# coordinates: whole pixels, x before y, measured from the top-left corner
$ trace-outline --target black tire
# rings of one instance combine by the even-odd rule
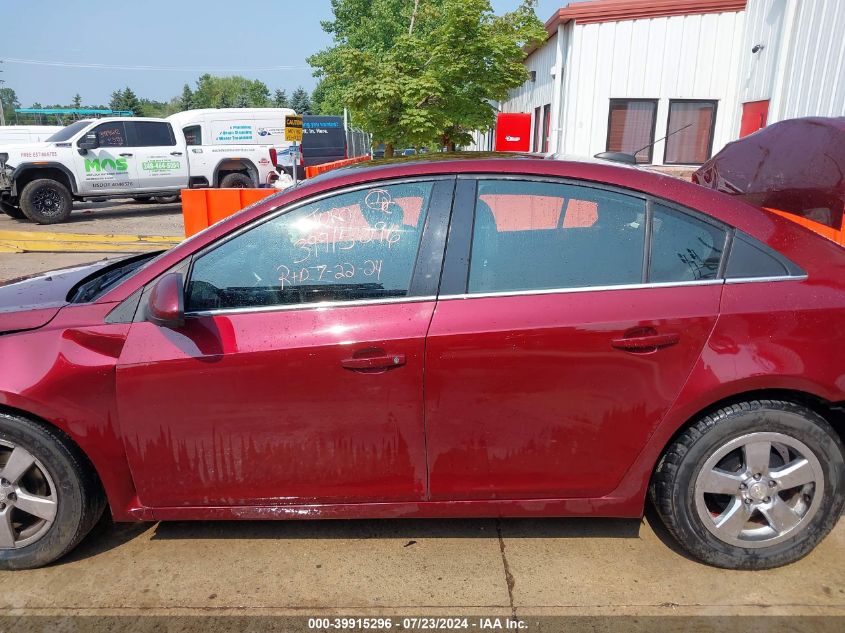
[[[9,460],[9,445],[22,448],[38,461],[29,470],[27,476],[39,475],[38,469],[44,468],[55,485],[56,513],[53,522],[36,541],[15,549],[0,549],[0,570],[13,570],[37,568],[48,564],[67,554],[85,537],[101,516],[105,507],[105,500],[98,480],[89,462],[73,444],[59,431],[27,419],[0,413],[0,441],[4,466]]]
[[[810,409],[791,402],[768,400],[757,400],[731,405],[705,416],[688,428],[667,448],[654,473],[650,489],[652,501],[668,530],[687,552],[703,562],[722,568],[753,570],[774,568],[794,562],[808,554],[833,528],[842,514],[845,501],[845,449],[840,438],[825,419]],[[761,480],[775,492],[764,492],[757,482],[762,478],[750,474],[747,446],[760,445],[758,438],[772,442],[766,458],[774,473],[793,459],[793,447],[778,442],[783,439],[809,450],[812,456],[807,462],[824,486],[822,494],[816,495],[818,483],[811,483],[789,490],[775,473]],[[696,482],[711,472],[726,472],[740,483],[738,491],[725,495],[714,493],[696,494],[708,489],[703,485],[697,491]],[[716,536],[720,519],[727,516],[731,507],[751,513],[746,523],[741,517],[737,523],[742,526],[737,536]],[[792,528],[778,532],[769,519],[772,505],[792,498],[790,521],[797,520]],[[725,455],[723,462],[713,462],[733,446],[743,446]],[[724,503],[723,513],[709,505]],[[745,460],[733,469],[730,461]],[[775,532],[767,539],[760,535],[767,531]],[[705,524],[705,516],[712,516],[710,527]]]
[[[39,224],[54,224],[66,221],[72,211],[72,197],[70,191],[60,182],[50,179],[38,179],[27,184],[23,189],[20,196],[20,206],[27,218]]]
[[[14,219],[27,219],[20,208],[16,206],[4,201],[0,201],[0,208],[5,214]]]
[[[242,173],[230,173],[223,178],[220,183],[220,188],[254,188],[255,185],[250,177]]]
[[[133,199],[135,202],[144,203],[148,203],[153,200],[153,196],[134,196]]]
[[[180,198],[180,194],[173,194],[175,195],[163,196],[155,196],[154,199],[156,203],[163,204],[171,204],[177,202]]]

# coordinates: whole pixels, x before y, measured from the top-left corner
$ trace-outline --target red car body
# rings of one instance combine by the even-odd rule
[[[103,484],[115,520],[531,516],[641,516],[650,475],[667,443],[699,413],[741,397],[783,393],[832,409],[845,400],[845,251],[796,224],[717,192],[648,171],[597,162],[544,161],[510,158],[414,162],[343,171],[258,203],[167,252],[90,303],[68,303],[66,293],[90,268],[47,274],[0,290],[0,410],[43,420],[68,435],[89,458]],[[790,279],[717,282],[510,296],[476,296],[448,292],[446,275],[434,297],[335,308],[253,312],[189,318],[183,328],[164,328],[147,320],[115,319],[113,315],[157,279],[211,243],[279,207],[315,195],[353,185],[413,177],[473,174],[567,179],[601,184],[667,200],[737,228],[789,259],[807,273]],[[623,342],[640,337],[669,336],[675,345],[639,353]],[[454,216],[460,211],[461,180],[457,177],[445,266],[461,233]],[[387,372],[380,363],[386,358],[402,366]]]

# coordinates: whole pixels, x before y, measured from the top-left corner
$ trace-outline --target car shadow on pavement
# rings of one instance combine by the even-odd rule
[[[152,528],[156,524],[151,522],[129,523],[117,523],[113,521],[107,508],[98,522],[87,536],[82,540],[80,544],[67,555],[52,564],[56,566],[90,558],[109,551],[137,538]]]
[[[497,538],[500,532],[503,538],[611,538],[638,538],[641,521],[634,519],[606,519],[523,518],[517,519],[398,519],[255,521],[183,522],[164,522],[157,524],[152,540],[187,539],[266,539],[270,540],[293,539],[319,539],[358,540],[363,539],[405,539],[409,541],[434,538]]]
[[[638,539],[645,523],[660,541],[678,555],[690,560],[695,560],[681,548],[664,526],[653,507],[648,503],[644,519],[578,518],[553,518],[403,519],[240,521],[189,521],[126,523],[114,523],[107,511],[95,527],[76,549],[54,564],[60,565],[98,556],[153,531],[149,540],[303,540],[326,539],[349,540],[386,539],[406,540],[409,545],[423,539],[441,538],[566,539]]]

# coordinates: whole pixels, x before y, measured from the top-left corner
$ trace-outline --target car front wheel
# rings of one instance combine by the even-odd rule
[[[56,560],[74,548],[91,529],[102,514],[105,504],[102,493],[90,466],[77,450],[59,432],[27,419],[0,413],[0,569],[7,570],[36,568]]]
[[[724,408],[704,417],[683,432],[667,449],[657,467],[651,485],[651,496],[659,514],[669,531],[690,554],[705,562],[719,567],[735,569],[767,569],[794,562],[809,553],[834,527],[845,507],[845,450],[839,437],[824,418],[807,408],[791,402],[760,400],[740,403]]]

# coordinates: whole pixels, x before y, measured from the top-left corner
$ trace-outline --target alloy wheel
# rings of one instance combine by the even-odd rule
[[[781,433],[755,432],[733,439],[722,446],[706,461],[699,472],[694,485],[695,507],[699,518],[708,531],[725,543],[746,548],[758,548],[771,546],[790,538],[805,528],[819,508],[824,492],[824,474],[818,459],[806,445],[796,439]]]
[[[43,188],[34,193],[32,200],[32,204],[35,209],[41,213],[48,216],[59,215],[62,211],[63,201],[61,195],[55,190],[51,188]]]
[[[0,549],[18,549],[36,542],[49,531],[55,519],[57,510],[57,490],[47,470],[29,451],[8,441],[0,440]]]

